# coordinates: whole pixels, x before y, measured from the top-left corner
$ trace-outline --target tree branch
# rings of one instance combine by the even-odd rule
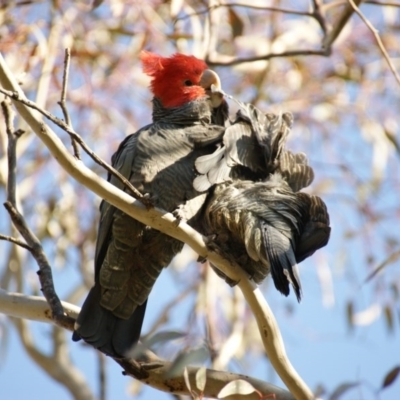
[[[353,8],[350,4],[346,4],[342,12],[338,17],[336,21],[332,24],[333,28],[325,37],[322,43],[322,48],[328,50],[326,49],[330,49],[333,43],[337,38],[348,21],[354,12]],[[355,0],[355,4],[359,5],[363,0]]]
[[[54,320],[61,326],[67,325],[71,323],[70,318],[64,314],[60,301],[54,289],[51,268],[40,242],[27,225],[23,217],[17,209],[16,200],[16,149],[17,141],[20,136],[20,132],[14,132],[13,125],[13,117],[9,105],[2,101],[2,107],[5,118],[8,141],[8,167],[7,202],[3,204],[9,214],[14,225],[25,240],[29,247],[32,255],[39,265],[39,269],[38,273],[42,288],[43,293],[51,307]]]
[[[53,322],[51,310],[47,301],[45,298],[37,296],[29,296],[18,293],[12,293],[0,288],[0,313],[5,314],[9,316],[43,322]],[[65,313],[71,317],[71,324],[68,326],[64,326],[66,329],[73,330],[73,320],[77,318],[80,308],[67,302],[61,302]]]
[[[115,176],[129,189],[133,196],[149,207],[151,205],[148,199],[144,196],[121,174],[92,151],[79,134],[77,133],[68,125],[62,120],[56,117],[39,106],[34,102],[29,100],[24,96],[21,97],[17,91],[8,91],[0,88],[0,93],[2,93],[8,97],[21,103],[37,111],[54,123],[70,135],[73,140],[81,145],[81,146],[90,157],[97,163],[104,168],[111,174]],[[81,158],[75,157],[79,160]]]
[[[280,332],[275,319],[269,307],[260,290],[248,278],[238,265],[232,265],[220,255],[209,251],[202,236],[183,221],[177,225],[173,215],[157,208],[146,209],[144,205],[116,187],[98,176],[68,152],[61,141],[53,131],[43,123],[37,112],[17,100],[14,104],[20,114],[47,147],[53,156],[59,163],[73,178],[117,208],[133,218],[181,241],[186,243],[203,258],[207,258],[231,279],[237,282],[255,316],[267,354],[276,371],[295,397],[303,399],[313,399],[313,394],[294,369],[287,357]],[[3,58],[0,53],[0,82],[5,89],[15,92],[18,99],[26,99],[22,91],[9,70]]]
[[[0,234],[0,240],[3,240],[8,241],[26,249],[30,251],[32,251],[32,248],[24,242],[20,240],[10,236],[6,235]]]
[[[330,48],[328,47],[320,50],[307,49],[303,50],[291,50],[279,53],[270,53],[258,56],[240,58],[236,58],[232,57],[229,60],[227,55],[223,57],[229,61],[218,60],[214,57],[205,60],[208,65],[212,67],[219,66],[232,66],[247,62],[253,62],[263,60],[268,60],[274,58],[290,57],[301,56],[308,56],[312,55],[319,56],[330,56]]]
[[[378,31],[363,14],[357,6],[354,0],[348,0],[351,6],[357,14],[363,21],[373,34],[376,41],[380,50],[384,57],[391,71],[400,86],[400,77],[396,70],[396,69],[387,52],[383,43],[381,39]]]
[[[62,86],[61,97],[60,101],[58,103],[62,110],[64,116],[65,122],[72,130],[73,128],[71,119],[67,107],[66,102],[67,90],[69,75],[69,68],[71,55],[69,47],[65,51],[64,66]],[[74,152],[75,157],[80,160],[80,153],[79,148],[75,139],[71,136],[71,141]]]
[[[143,360],[136,362],[129,360],[116,360],[124,369],[126,374],[154,387],[163,391],[170,392],[172,387],[177,387],[177,394],[189,394],[187,389],[184,383],[183,374],[170,379],[165,379],[165,374],[170,368],[172,363],[161,359],[151,352],[147,351]],[[48,303],[43,297],[33,296],[28,296],[17,293],[10,293],[0,288],[0,313],[13,317],[40,322],[54,323]],[[245,379],[264,395],[275,394],[277,400],[293,400],[293,396],[288,392],[278,387],[253,378],[237,374],[212,370],[207,370],[207,377],[206,392],[208,396],[216,397],[216,393],[218,393],[226,383],[232,380]],[[67,302],[62,302],[64,309],[71,317],[75,318],[79,315],[80,308]],[[199,368],[189,367],[189,375],[194,388],[195,374]],[[73,323],[69,326],[64,328],[73,331]],[[248,399],[260,399],[255,396]]]

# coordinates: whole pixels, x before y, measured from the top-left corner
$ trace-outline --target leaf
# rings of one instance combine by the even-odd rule
[[[92,4],[92,10],[96,9],[98,7],[102,4],[104,0],[94,0]]]
[[[352,302],[350,300],[347,304],[346,309],[347,321],[349,329],[352,330],[354,327],[353,319],[354,313],[354,306]]]
[[[191,392],[191,387],[189,378],[188,369],[185,367],[183,374],[185,383],[188,390]]]
[[[234,38],[243,35],[244,25],[243,21],[241,19],[235,11],[231,8],[229,8],[229,22],[231,26],[233,39]]]
[[[245,395],[253,393],[258,391],[250,384],[250,383],[244,380],[241,379],[232,381],[222,388],[220,392],[218,393],[217,398],[224,398],[234,394]]]
[[[203,363],[205,361],[209,358],[209,353],[207,349],[203,347],[198,348],[190,350],[185,352],[181,352],[175,359],[172,364],[167,374],[167,378],[171,378],[171,377],[179,375],[184,368],[189,364],[199,363]]]
[[[369,281],[374,277],[382,270],[387,266],[397,261],[400,257],[400,249],[392,254],[380,264],[365,278],[364,283],[368,282]]]
[[[196,376],[196,387],[202,392],[204,392],[206,381],[206,368],[204,367],[202,367],[197,371]]]
[[[181,332],[175,331],[163,331],[165,332],[160,332],[143,340],[140,344],[136,345],[128,354],[130,358],[137,358],[142,353],[146,350],[157,344],[161,344],[169,341],[179,339],[185,336],[185,334]]]
[[[388,329],[391,332],[393,332],[394,325],[393,322],[393,315],[392,310],[389,306],[385,306],[384,311],[385,318]]]
[[[397,378],[400,372],[400,366],[397,366],[395,367],[387,373],[382,384],[381,389],[382,390],[391,385]]]
[[[341,384],[337,387],[329,398],[329,400],[338,400],[340,396],[341,396],[346,392],[356,387],[361,383],[359,382],[347,382],[349,383],[345,383]]]

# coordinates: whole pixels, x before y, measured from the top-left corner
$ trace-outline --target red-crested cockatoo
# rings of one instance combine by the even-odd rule
[[[327,244],[330,235],[329,216],[324,203],[319,197],[297,192],[312,182],[314,173],[303,153],[295,154],[285,149],[286,140],[293,122],[292,114],[264,114],[251,104],[245,104],[235,100],[240,106],[236,120],[225,131],[222,142],[214,153],[199,157],[195,163],[199,175],[194,179],[194,187],[200,191],[209,190],[209,195],[203,209],[203,214],[201,232],[213,238],[210,242],[210,248],[219,246],[224,255],[230,257],[243,268],[256,283],[261,283],[270,272],[276,288],[287,297],[290,283],[299,301],[301,297],[301,286],[297,264]],[[218,274],[234,285],[226,276],[217,270]]]
[[[206,196],[193,188],[195,173],[194,162],[199,157],[213,152],[216,148],[214,143],[220,139],[224,131],[223,127],[228,111],[226,103],[220,94],[211,90],[220,88],[219,77],[207,68],[206,63],[192,56],[177,54],[167,58],[148,52],[141,52],[141,59],[144,73],[151,77],[151,90],[153,94],[153,122],[126,138],[112,157],[112,165],[140,191],[150,197],[155,205],[169,212],[179,211],[180,217],[195,225]],[[126,355],[139,338],[146,307],[147,299],[154,284],[162,270],[183,247],[183,243],[135,220],[104,201],[100,206],[101,214],[95,256],[95,284],[88,294],[76,323],[73,340],[82,339],[108,355],[121,357]],[[123,184],[113,176],[108,176],[109,181],[123,190]]]

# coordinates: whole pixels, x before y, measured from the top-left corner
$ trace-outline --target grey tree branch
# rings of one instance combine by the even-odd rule
[[[66,123],[40,107],[35,103],[24,97],[20,97],[19,93],[15,91],[8,91],[0,88],[0,92],[12,99],[17,101],[37,111],[68,133],[75,142],[77,142],[94,161],[103,167],[110,173],[118,178],[131,192],[134,197],[141,200],[141,202],[149,207],[151,205],[147,199],[123,176],[111,166],[103,160],[89,148],[80,135],[77,133],[68,125]],[[79,160],[81,158],[75,157]]]
[[[348,0],[351,6],[357,14],[363,21],[373,34],[376,41],[380,50],[384,57],[391,71],[400,86],[400,77],[396,70],[396,69],[386,50],[386,49],[380,37],[378,30],[374,28],[370,21],[366,18],[357,6],[355,0]]]
[[[302,50],[292,50],[279,53],[269,53],[264,55],[249,57],[237,58],[233,57],[227,61],[223,61],[215,57],[206,59],[207,64],[212,67],[219,66],[232,66],[247,62],[251,62],[263,60],[267,60],[275,58],[289,57],[304,56],[312,56],[310,55],[319,56],[329,56],[331,52],[330,46],[319,50],[308,49]]]
[[[278,374],[294,396],[300,399],[313,399],[314,397],[311,391],[292,366],[286,354],[282,338],[274,316],[260,290],[248,278],[239,266],[231,264],[219,254],[209,251],[202,236],[185,223],[181,221],[178,226],[173,215],[156,208],[147,209],[143,204],[98,176],[68,152],[61,141],[53,131],[43,123],[39,114],[20,101],[15,99],[14,104],[20,114],[47,147],[53,156],[66,171],[76,180],[111,204],[137,220],[177,239],[188,244],[203,258],[207,258],[233,280],[239,282],[239,286],[252,310],[257,322],[267,355]],[[13,77],[2,56],[0,54],[0,82],[5,89],[16,93],[16,98],[20,99],[27,99]],[[122,359],[121,363],[131,362]]]
[[[0,240],[3,240],[8,241],[26,249],[30,251],[32,251],[32,248],[24,242],[20,240],[10,236],[6,235],[0,234]]]
[[[140,361],[126,360],[116,360],[124,369],[126,374],[154,387],[162,391],[170,392],[173,387],[177,388],[179,394],[188,394],[188,390],[185,386],[183,374],[170,379],[165,379],[165,372],[169,370],[171,363],[159,358],[152,352],[146,351],[145,356]],[[30,320],[50,323],[54,323],[48,303],[43,297],[33,296],[27,296],[17,293],[11,293],[0,288],[0,313],[26,320]],[[207,396],[216,397],[215,393],[219,392],[223,386],[232,380],[245,379],[254,386],[257,390],[266,395],[274,393],[276,400],[292,400],[295,398],[287,391],[275,386],[256,379],[238,374],[208,370],[206,389]],[[75,318],[79,315],[80,308],[67,302],[62,302],[64,308],[71,317]],[[191,379],[192,387],[195,387],[194,380],[195,374],[199,368],[189,367],[189,372]],[[73,323],[69,326],[64,328],[73,331]],[[255,399],[259,400],[259,396],[252,396],[248,399]],[[48,361],[41,359],[42,363]]]
[[[39,266],[38,274],[41,285],[41,289],[52,310],[52,317],[58,325],[63,327],[68,326],[73,322],[69,316],[65,314],[60,300],[55,292],[51,268],[48,260],[38,239],[26,224],[24,219],[14,205],[8,200],[4,205],[8,212],[14,225],[24,238],[31,249],[31,253]]]
[[[69,75],[69,70],[71,54],[68,47],[65,51],[64,66],[62,86],[61,97],[60,101],[58,103],[62,110],[64,116],[65,122],[72,130],[73,128],[71,119],[67,107],[66,102],[67,90]],[[76,141],[72,136],[71,141],[74,152],[75,157],[80,160],[80,151]]]
[[[337,38],[350,18],[354,12],[353,8],[350,4],[346,4],[342,12],[334,23],[332,23],[333,28],[325,37],[322,43],[322,49],[330,49],[333,43]],[[355,0],[355,4],[358,5],[364,0]]]
[[[53,322],[51,310],[47,301],[45,298],[37,296],[29,296],[18,293],[12,293],[0,288],[0,312],[9,316],[19,318],[42,322]],[[80,308],[71,304],[66,302],[61,302],[65,313],[71,317],[71,324],[64,328],[71,330],[73,329],[73,320],[75,320],[79,314]]]
[[[54,320],[61,326],[70,323],[68,316],[64,315],[63,309],[60,301],[54,289],[51,268],[40,242],[27,225],[24,219],[17,208],[16,201],[16,149],[17,141],[19,137],[18,133],[13,131],[12,119],[12,114],[7,104],[2,101],[2,107],[5,117],[6,127],[8,138],[8,167],[7,202],[3,204],[9,214],[14,225],[25,240],[30,249],[31,253],[39,265],[39,269],[38,273],[42,288],[43,293],[47,300],[52,310]]]

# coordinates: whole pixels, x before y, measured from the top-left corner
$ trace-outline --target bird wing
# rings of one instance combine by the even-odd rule
[[[100,282],[104,271],[102,267],[106,258],[110,245],[113,241],[113,232],[115,217],[119,210],[103,200],[100,206],[101,213],[95,253],[95,285],[91,288],[78,317],[73,335],[75,341],[82,339],[107,354],[120,357],[126,353],[139,339],[147,302],[146,299],[141,305],[136,307],[129,318],[120,318],[112,311],[108,305],[104,306],[107,290]],[[112,166],[126,178],[130,178],[135,155],[136,141],[140,131],[125,138],[112,158]],[[123,189],[123,183],[113,175],[108,174],[108,181],[117,187]],[[115,277],[110,283],[115,285]],[[110,303],[114,305],[115,301]]]
[[[293,191],[293,192],[297,192],[311,184],[314,178],[314,172],[312,168],[308,165],[308,159],[304,153],[293,153],[288,150],[284,150],[281,155],[279,163],[278,170],[283,178],[289,186]]]
[[[100,219],[95,254],[95,280],[97,280],[100,269],[105,257],[111,237],[112,229],[112,225],[116,208],[104,200],[100,203]],[[132,169],[135,156],[135,152],[138,134],[141,132],[139,131],[134,134],[127,136],[120,144],[117,150],[112,157],[111,164],[119,173],[129,180],[132,173]],[[124,184],[114,175],[108,174],[107,180],[121,190],[124,188]]]
[[[299,302],[301,298],[301,284],[299,275],[298,264],[328,242],[330,230],[329,223],[329,216],[325,205],[319,197],[293,191],[279,173],[274,173],[264,182],[236,181],[216,185],[210,196],[204,212],[204,228],[207,235],[216,234],[216,244],[227,254],[233,255],[236,262],[252,277],[255,282],[259,283],[271,272],[275,287],[283,294],[287,296],[291,284]]]
[[[196,169],[199,174],[194,181],[194,187],[200,191],[208,190],[212,185],[235,179],[249,179],[255,181],[266,179],[278,166],[289,133],[293,122],[292,114],[288,113],[278,114],[264,114],[253,105],[236,101],[240,107],[237,113],[235,121],[226,128],[221,146],[213,153],[197,158],[195,165]]]
[[[314,252],[327,244],[329,240],[331,231],[330,224],[330,220],[326,205],[321,198],[303,193],[298,193],[297,195],[303,203],[307,202],[308,206],[307,212],[308,216],[307,220],[302,230],[296,249],[296,261],[299,263],[314,253]]]

